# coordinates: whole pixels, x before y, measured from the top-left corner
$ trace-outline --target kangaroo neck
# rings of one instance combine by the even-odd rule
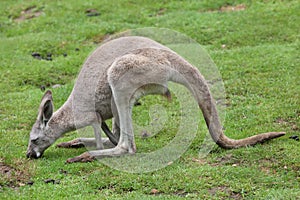
[[[64,133],[72,131],[76,129],[74,122],[74,119],[72,111],[72,105],[68,100],[66,103],[55,112],[53,114],[51,118],[48,123],[48,128],[51,130],[49,134],[52,136],[48,135],[56,139],[63,135]]]

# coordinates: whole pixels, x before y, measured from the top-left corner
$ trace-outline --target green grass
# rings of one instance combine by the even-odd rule
[[[248,1],[244,0],[192,1],[108,1],[104,0],[82,1],[75,0],[63,1],[41,1],[22,0],[16,1],[2,0],[0,4],[0,156],[0,199],[61,199],[65,198],[100,199],[181,199],[185,198],[206,199],[300,199],[300,150],[299,141],[291,140],[288,136],[299,135],[300,120],[300,76],[299,37],[300,5],[298,1]],[[83,153],[86,149],[58,149],[53,146],[46,151],[43,158],[36,160],[27,160],[25,156],[31,126],[35,120],[40,99],[43,94],[39,87],[43,85],[49,88],[55,84],[64,85],[53,90],[55,107],[59,108],[68,97],[81,66],[86,58],[106,36],[126,30],[143,27],[163,27],[181,32],[192,38],[204,47],[216,64],[222,76],[226,90],[226,119],[224,125],[225,133],[232,138],[242,138],[262,132],[275,131],[287,131],[287,136],[253,147],[230,150],[223,150],[216,146],[207,157],[200,159],[198,154],[206,128],[203,121],[191,146],[181,157],[165,168],[149,173],[128,173],[115,170],[99,162],[71,164],[65,164],[66,159]],[[142,106],[134,108],[134,120],[141,125],[145,125],[149,121],[148,108],[158,102],[167,107],[168,115],[170,120],[158,134],[145,140],[137,136],[138,152],[147,152],[160,148],[173,137],[176,130],[178,115],[176,109],[176,101],[170,104],[158,97],[148,97],[141,100]],[[37,60],[30,55],[34,52],[40,52],[44,57],[49,53],[53,54],[53,61]],[[221,12],[219,8],[244,4],[245,9],[240,11]],[[85,11],[93,8],[99,12],[99,16],[87,17]],[[58,141],[65,141],[78,137],[76,133],[70,133]],[[60,180],[59,184],[46,184],[44,180],[49,179]],[[5,172],[4,165],[9,167],[10,173]],[[30,19],[21,19],[21,14]],[[29,185],[27,181],[34,181],[33,185]],[[153,194],[152,189],[159,191]],[[31,18],[34,14],[39,16]]]

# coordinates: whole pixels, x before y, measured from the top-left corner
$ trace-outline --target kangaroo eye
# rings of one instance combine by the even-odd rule
[[[34,137],[30,137],[31,142],[35,142],[34,143],[38,141],[39,137],[37,136],[32,136]]]

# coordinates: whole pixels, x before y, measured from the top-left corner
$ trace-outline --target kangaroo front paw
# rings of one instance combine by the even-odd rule
[[[76,157],[67,159],[66,163],[70,163],[81,162],[91,162],[96,159],[95,158],[95,157],[90,154],[89,152],[86,152]]]
[[[77,139],[67,142],[63,142],[56,145],[56,147],[61,148],[80,148],[84,147],[84,143]]]

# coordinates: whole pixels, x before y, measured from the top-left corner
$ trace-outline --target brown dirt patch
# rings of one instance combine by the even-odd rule
[[[217,166],[226,165],[230,165],[234,167],[238,166],[242,163],[240,159],[235,158],[232,154],[227,154],[221,157],[216,158],[216,161],[214,162],[210,162],[204,159],[194,158],[192,158],[192,161],[197,163],[201,165],[209,164],[210,165],[214,167]]]
[[[237,200],[242,199],[242,195],[241,194],[237,192],[231,191],[231,189],[225,186],[218,186],[220,187],[215,187],[208,190],[209,194],[213,196],[218,195],[218,193],[223,193],[227,194],[229,199],[233,199]],[[225,198],[219,198],[222,199],[228,199],[224,197]]]
[[[217,162],[213,163],[210,164],[213,166],[228,165],[230,165],[234,167],[239,166],[241,164],[241,160],[236,158],[231,154],[227,154],[223,156],[216,159]]]
[[[275,122],[281,125],[283,125],[291,128],[291,130],[295,131],[299,131],[300,129],[297,125],[296,122],[294,122],[292,118],[288,119],[279,118],[275,120]]]
[[[44,13],[40,10],[36,8],[38,7],[34,6],[30,6],[32,7],[29,7],[21,11],[20,16],[14,19],[15,22],[20,22],[30,19],[38,17],[42,15]]]
[[[27,164],[21,161],[17,161],[16,164],[17,167],[14,167],[7,164],[1,159],[0,160],[0,188],[4,186],[15,188],[26,185],[28,182],[30,178],[30,173],[27,166],[25,165]]]
[[[242,4],[237,4],[239,5],[225,5],[217,9],[213,9],[206,11],[209,12],[234,12],[247,10],[245,9],[247,8],[246,5]]]
[[[242,4],[237,4],[239,5],[232,6],[230,5],[222,6],[220,9],[221,12],[229,12],[238,11],[242,11],[246,9],[246,5]]]

